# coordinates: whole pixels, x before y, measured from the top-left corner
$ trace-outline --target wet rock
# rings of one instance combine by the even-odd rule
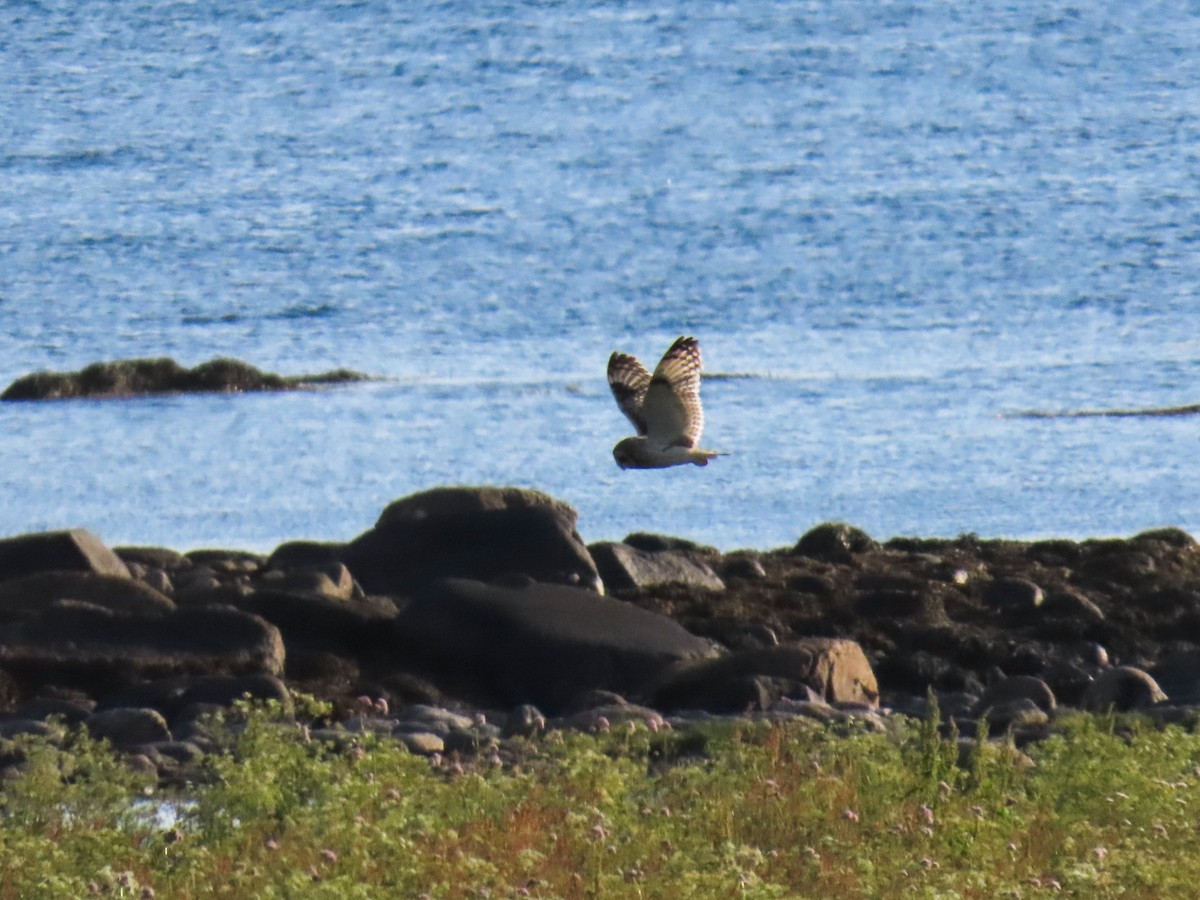
[[[707,564],[675,551],[665,550],[650,552],[638,549],[623,543],[601,542],[587,546],[605,588],[616,591],[627,591],[666,585],[679,585],[696,589],[717,591],[724,590],[725,585]]]
[[[33,620],[0,625],[0,666],[24,683],[77,686],[94,692],[137,681],[187,674],[212,674],[281,673],[285,651],[278,630],[262,619],[233,609],[211,608],[178,611],[156,618],[117,616],[104,609],[55,606]]]
[[[1139,709],[1165,702],[1168,698],[1153,677],[1143,670],[1132,666],[1119,666],[1103,671],[1089,686],[1080,701],[1085,710],[1096,712],[1116,711],[1121,712]]]
[[[511,488],[441,488],[396,501],[385,510],[375,527],[351,541],[341,558],[367,593],[410,595],[440,578],[452,577],[491,581],[509,573],[520,573],[539,581],[603,590],[595,565],[575,528],[576,514],[571,507],[537,492]]]
[[[138,745],[172,740],[172,736],[165,718],[154,709],[123,707],[98,711],[87,718],[84,723],[92,737],[108,740],[119,748],[131,748]]]
[[[334,384],[366,380],[367,376],[344,369],[314,375],[298,376],[282,376],[262,371],[242,361],[226,358],[217,358],[188,369],[169,358],[144,358],[94,363],[76,372],[34,372],[13,381],[0,396],[0,401],[54,400],[85,397],[104,398],[174,393],[270,391],[293,390],[324,384]]]
[[[128,578],[130,573],[122,560],[95,535],[82,529],[27,534],[0,540],[0,581],[48,571],[80,571]]]
[[[538,583],[522,589],[503,588],[463,579],[448,579],[432,585],[404,609],[395,622],[396,652],[420,666],[426,674],[451,694],[460,694],[484,705],[506,707],[529,702],[551,712],[559,712],[572,697],[587,689],[602,688],[624,693],[637,689],[671,662],[714,654],[712,644],[687,632],[673,620],[585,590]]]
[[[827,638],[811,638],[774,647],[736,652],[720,658],[680,663],[667,670],[648,692],[651,705],[665,710],[700,709],[716,712],[741,712],[747,708],[766,709],[782,696],[809,697],[809,691],[825,701],[855,702],[878,706],[879,691],[874,673],[860,646],[853,641]]]
[[[879,545],[862,530],[848,524],[835,522],[818,525],[802,536],[792,550],[794,554],[834,563],[850,563],[856,555],[879,549]]]
[[[145,584],[129,577],[82,572],[54,571],[33,574],[0,582],[0,619],[9,620],[33,617],[55,601],[67,599],[83,602],[108,609],[116,613],[152,616],[169,614],[175,610],[175,605],[169,598]]]

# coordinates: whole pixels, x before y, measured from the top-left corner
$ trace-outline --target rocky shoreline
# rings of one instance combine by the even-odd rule
[[[896,538],[883,543],[839,522],[816,526],[786,549],[724,553],[671,537],[636,533],[619,542],[584,543],[569,505],[531,489],[453,487],[427,491],[389,504],[374,527],[345,544],[291,541],[267,553],[109,546],[81,529],[0,539],[0,769],[19,771],[23,756],[11,739],[83,725],[165,779],[180,778],[215,747],[205,717],[247,695],[290,707],[296,691],[327,701],[332,712],[304,725],[315,736],[337,742],[362,732],[391,736],[419,754],[474,754],[553,727],[604,730],[633,720],[657,729],[720,716],[807,717],[883,727],[889,714],[924,715],[934,695],[947,724],[968,741],[982,719],[991,735],[1011,733],[1019,744],[1048,734],[1060,709],[1141,710],[1161,721],[1194,722],[1200,699],[1200,546],[1182,530],[1164,528],[1125,539],[1035,541]]]

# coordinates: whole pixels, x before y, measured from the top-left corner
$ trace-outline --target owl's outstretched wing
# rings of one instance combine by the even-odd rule
[[[652,380],[651,375],[639,361],[631,355],[615,352],[610,357],[607,371],[608,383],[619,407],[634,425],[638,435],[644,435],[648,432],[643,415],[643,404]]]
[[[667,446],[695,447],[703,430],[704,417],[700,399],[700,386],[702,362],[698,340],[690,337],[679,337],[664,355],[650,378],[641,404],[640,415],[645,424],[645,433],[653,442]]]

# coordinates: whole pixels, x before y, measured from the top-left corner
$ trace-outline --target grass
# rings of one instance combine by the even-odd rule
[[[1017,753],[1008,742],[987,742],[964,756],[954,740],[940,737],[935,721],[897,720],[884,732],[807,722],[715,724],[682,732],[653,732],[642,725],[600,736],[554,732],[504,761],[486,752],[476,760],[432,762],[368,737],[336,749],[278,721],[276,709],[246,707],[243,722],[228,726],[229,753],[210,755],[205,776],[176,795],[132,772],[104,745],[76,735],[58,748],[38,739],[22,741],[23,774],[0,785],[0,898],[155,897],[451,898],[908,897],[1192,897],[1200,880],[1200,737],[1183,729],[1080,715],[1063,717],[1055,736]],[[155,814],[164,802],[177,812],[175,822]]]

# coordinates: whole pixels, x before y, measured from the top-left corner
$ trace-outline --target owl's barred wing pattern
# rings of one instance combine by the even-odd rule
[[[609,360],[607,374],[610,388],[620,409],[634,425],[638,435],[646,435],[647,428],[642,411],[644,401],[652,379],[651,375],[635,357],[614,351]]]
[[[704,417],[700,399],[700,387],[702,362],[698,340],[690,337],[680,337],[666,352],[653,373],[641,404],[640,415],[645,424],[645,434],[654,442],[666,446],[696,447],[703,429]]]

